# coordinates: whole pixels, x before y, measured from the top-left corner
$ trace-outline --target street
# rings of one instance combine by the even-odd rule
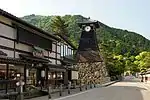
[[[54,100],[150,100],[150,86],[144,83],[136,82],[119,82],[117,83],[107,87],[93,89],[86,92],[81,93],[73,95],[70,96],[57,99]]]
[[[133,80],[128,81],[130,80],[125,80],[122,82],[118,82],[112,85],[105,87],[100,88],[96,88],[85,91],[70,95],[54,99],[54,98],[51,100],[150,100],[150,83],[142,83],[135,79],[131,79]],[[43,97],[42,97],[31,99],[29,100],[48,100],[48,98],[49,97],[45,96]]]

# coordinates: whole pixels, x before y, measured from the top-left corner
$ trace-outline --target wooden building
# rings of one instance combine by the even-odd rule
[[[68,77],[69,77],[67,73],[68,67],[64,66],[67,65],[62,57],[63,57],[69,54],[69,55],[73,55],[74,49],[72,49],[72,47],[64,45],[61,39],[62,38],[57,37],[38,28],[18,18],[7,12],[0,9],[0,90],[1,90],[5,89],[6,94],[7,93],[9,89],[17,87],[16,86],[16,82],[20,79],[22,79],[25,83],[25,85],[32,85],[37,86],[40,84],[44,87],[45,87],[49,84],[55,84],[53,85],[59,84],[59,82],[65,83],[63,82],[69,80],[63,76]],[[65,75],[66,72],[66,76]]]
[[[70,81],[73,83],[76,83],[78,79],[78,72],[77,68],[78,70],[77,61],[75,60],[75,56],[74,56],[76,52],[77,48],[69,41],[68,37],[67,37],[64,35],[57,34],[56,36],[58,36],[61,40],[61,57],[62,61],[61,61],[63,66],[65,66],[66,70],[66,72],[64,74],[64,84],[67,85],[69,80]]]

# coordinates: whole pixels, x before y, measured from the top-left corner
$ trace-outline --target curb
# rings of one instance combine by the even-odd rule
[[[106,87],[116,83],[120,81],[118,80],[116,81],[114,81],[103,84],[100,85],[100,84],[95,87]]]

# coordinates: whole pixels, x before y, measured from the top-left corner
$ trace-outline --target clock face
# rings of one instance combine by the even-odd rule
[[[85,29],[86,32],[88,32],[92,29],[91,28],[90,26],[86,26]]]

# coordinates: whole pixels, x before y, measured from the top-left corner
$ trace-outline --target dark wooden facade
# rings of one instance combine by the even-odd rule
[[[48,33],[43,31],[44,30],[39,29],[34,26],[29,24],[14,16],[0,9],[0,90],[5,90],[6,93],[10,91],[7,90],[15,89],[16,85],[16,82],[21,79],[25,82],[25,85],[30,85],[39,86],[39,81],[43,87],[45,87],[50,84],[57,85],[61,82],[62,83],[66,84],[68,83],[68,79],[71,80],[71,71],[72,71],[74,67],[70,67],[76,65],[73,58],[75,48],[71,43],[70,41],[63,37],[57,37]]]
[[[26,85],[33,85],[38,86],[39,81],[40,81],[43,87],[48,85],[49,84],[54,84],[58,83],[57,80],[61,80],[63,83],[63,78],[62,74],[67,70],[63,67],[61,63],[61,50],[60,39],[55,36],[49,34],[40,29],[37,28],[29,24],[10,14],[0,9],[0,90],[1,90],[5,89],[7,93],[11,88],[16,88],[16,83],[20,78],[24,81]]]

